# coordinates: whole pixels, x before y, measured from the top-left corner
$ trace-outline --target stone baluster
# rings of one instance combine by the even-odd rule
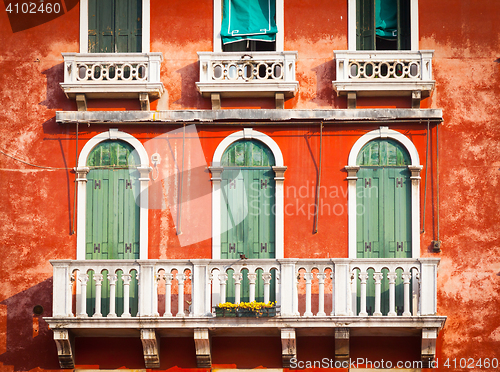
[[[397,314],[395,310],[396,305],[395,302],[395,282],[397,277],[397,273],[395,272],[391,272],[388,274],[389,284],[389,309],[388,316],[397,316]]]
[[[81,298],[80,305],[80,313],[77,315],[80,317],[87,317],[86,307],[87,301],[87,283],[89,279],[89,275],[87,274],[79,274],[78,278],[80,282],[81,290],[81,295],[80,293]]]
[[[241,291],[241,286],[242,274],[240,273],[234,273],[233,276],[235,283],[235,303],[238,304],[240,303]]]
[[[327,278],[331,277],[331,284],[332,302],[332,310],[330,314],[332,316],[336,315],[335,314],[336,306],[335,298],[336,294],[335,287],[335,273],[332,269],[332,272],[329,274],[327,274]]]
[[[166,317],[172,317],[171,306],[171,286],[173,278],[173,274],[169,273],[168,274],[164,274],[165,284],[165,311],[163,316]]]
[[[78,273],[71,273],[70,275],[70,279],[68,282],[68,286],[69,286],[66,298],[66,306],[65,316],[73,317],[72,305],[73,287],[73,286],[75,282],[75,275],[78,275]]]
[[[248,273],[249,287],[249,301],[251,302],[255,301],[255,286],[257,274],[253,273]]]
[[[131,317],[130,308],[130,284],[132,280],[132,275],[130,274],[123,274],[122,277],[124,288],[123,293],[124,291],[124,297],[123,314],[120,316],[126,318]]]
[[[360,309],[359,316],[368,316],[367,309],[367,287],[368,273],[364,272],[359,273],[360,282],[361,280],[360,287]]]
[[[185,316],[184,311],[184,281],[186,278],[185,274],[181,274],[178,270],[176,277],[178,282],[178,311],[176,315],[178,317],[183,317]]]
[[[411,316],[410,307],[410,286],[411,274],[410,272],[406,272],[402,274],[402,275],[404,286],[404,309],[403,316]]]
[[[263,273],[262,275],[264,283],[264,302],[267,303],[270,301],[270,283],[272,278],[272,274],[268,272],[269,273]]]
[[[314,275],[312,272],[308,273],[307,272],[303,275],[306,281],[306,307],[304,315],[305,317],[309,317],[313,315],[311,309],[311,301],[312,293],[311,288],[313,276]]]
[[[324,286],[324,282],[326,274],[324,273],[319,272],[317,275],[318,281],[318,297],[319,295],[318,302],[318,311],[317,316],[326,316],[326,314],[324,310],[325,304]]]
[[[158,309],[158,301],[159,297],[158,290],[158,281],[161,279],[160,274],[156,273],[155,278],[153,285],[153,291],[152,308],[152,312],[153,316],[159,316]]]
[[[218,276],[220,284],[220,303],[225,303],[226,301],[226,288],[228,277],[229,276],[225,273],[220,273]]]
[[[117,280],[118,278],[116,274],[108,274],[108,278],[110,286],[110,295],[109,312],[108,317],[116,317],[116,286]]]
[[[95,288],[96,288],[95,293],[95,311],[93,315],[93,317],[102,317],[101,309],[102,289],[102,284],[104,277],[102,274],[94,274]]]
[[[383,273],[374,273],[375,287],[375,310],[373,314],[375,316],[382,316],[381,309],[381,282],[383,278]]]

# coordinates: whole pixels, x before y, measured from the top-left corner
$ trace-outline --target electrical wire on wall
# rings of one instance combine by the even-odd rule
[[[424,195],[423,216],[422,226],[421,233],[425,233],[426,208],[427,200],[427,196],[428,174],[428,170],[429,148],[429,126],[430,124],[428,119],[427,123],[426,142],[426,156],[425,169],[426,167],[425,174],[425,178]]]
[[[437,125],[436,130],[436,172],[437,176],[436,177],[437,199],[437,240],[433,242],[434,244],[434,252],[438,253],[441,252],[440,229],[440,205],[439,182],[439,125]]]
[[[319,212],[320,200],[320,189],[321,181],[322,159],[322,134],[323,122],[321,122],[320,125],[320,140],[319,157],[318,178],[316,196],[317,203],[316,201],[315,216],[315,220],[314,229],[313,233],[316,234],[318,231]]]

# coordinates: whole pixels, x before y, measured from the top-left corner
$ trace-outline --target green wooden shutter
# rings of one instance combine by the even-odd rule
[[[411,19],[410,0],[397,0],[398,13],[398,20],[397,24],[398,32],[397,30],[398,38],[397,40],[398,44],[398,50],[411,50]]]
[[[362,168],[358,171],[357,190],[357,258],[378,258],[383,257],[382,249],[383,251],[383,225],[380,220],[383,215],[383,200],[381,200],[379,194],[383,187],[383,179],[381,179],[381,170],[376,168]]]
[[[385,168],[387,186],[384,189],[384,206],[386,210],[384,215],[385,239],[387,249],[385,253],[385,257],[398,258],[411,258],[411,203],[409,171],[404,168]]]
[[[89,0],[89,5],[88,20],[89,28],[88,32],[89,42],[88,51],[91,53],[142,52],[142,0]]]
[[[116,32],[116,52],[142,52],[142,0],[115,0],[116,8],[115,16]]]
[[[111,53],[115,52],[115,16],[115,0],[89,0],[89,5],[88,20],[89,28],[88,32],[89,36],[89,43],[88,50],[92,53]]]
[[[375,4],[375,0],[356,0],[356,50],[375,50]]]

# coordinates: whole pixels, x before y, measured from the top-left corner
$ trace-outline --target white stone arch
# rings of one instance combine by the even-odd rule
[[[349,258],[356,258],[357,221],[356,216],[356,206],[357,202],[356,191],[357,171],[360,169],[356,162],[359,153],[364,146],[369,142],[376,139],[383,139],[387,138],[395,140],[405,147],[410,156],[411,163],[408,167],[411,173],[411,221],[412,243],[412,258],[420,258],[420,173],[422,166],[420,163],[418,151],[412,141],[404,135],[387,127],[381,127],[378,129],[367,133],[358,139],[351,149],[348,159],[348,165],[345,167],[348,173],[348,236]]]
[[[246,139],[253,139],[263,142],[272,152],[274,156],[276,165],[272,167],[275,172],[276,189],[275,190],[275,200],[276,206],[275,225],[275,253],[277,259],[284,258],[284,173],[287,168],[284,164],[282,153],[278,145],[272,138],[265,134],[250,128],[244,128],[243,130],[233,133],[222,140],[215,151],[210,169],[212,177],[212,259],[220,259],[221,251],[221,209],[220,205],[221,201],[221,192],[220,187],[222,168],[221,163],[223,153],[231,144],[239,140]]]
[[[99,143],[108,140],[119,140],[129,143],[137,152],[141,163],[137,170],[140,172],[140,224],[139,259],[148,259],[148,189],[149,177],[148,175],[150,171],[148,155],[142,143],[130,134],[114,129],[109,129],[109,131],[98,134],[89,140],[85,145],[81,151],[78,160],[78,166],[76,170],[78,176],[76,180],[78,184],[77,209],[77,260],[85,260],[86,234],[86,192],[87,174],[90,170],[87,166],[87,160],[90,153]]]

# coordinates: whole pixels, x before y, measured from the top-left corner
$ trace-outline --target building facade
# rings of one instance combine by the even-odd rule
[[[498,121],[500,69],[496,47],[500,37],[499,6],[493,2],[406,0],[336,0],[332,1],[262,0],[164,1],[152,0],[70,0],[59,2],[27,3],[6,1],[0,24],[2,88],[0,166],[2,233],[0,364],[5,371],[101,370],[232,371],[255,369],[372,371],[376,370],[498,370],[500,342],[500,273],[497,187],[500,161]],[[255,301],[270,306],[254,311],[242,308]]]

